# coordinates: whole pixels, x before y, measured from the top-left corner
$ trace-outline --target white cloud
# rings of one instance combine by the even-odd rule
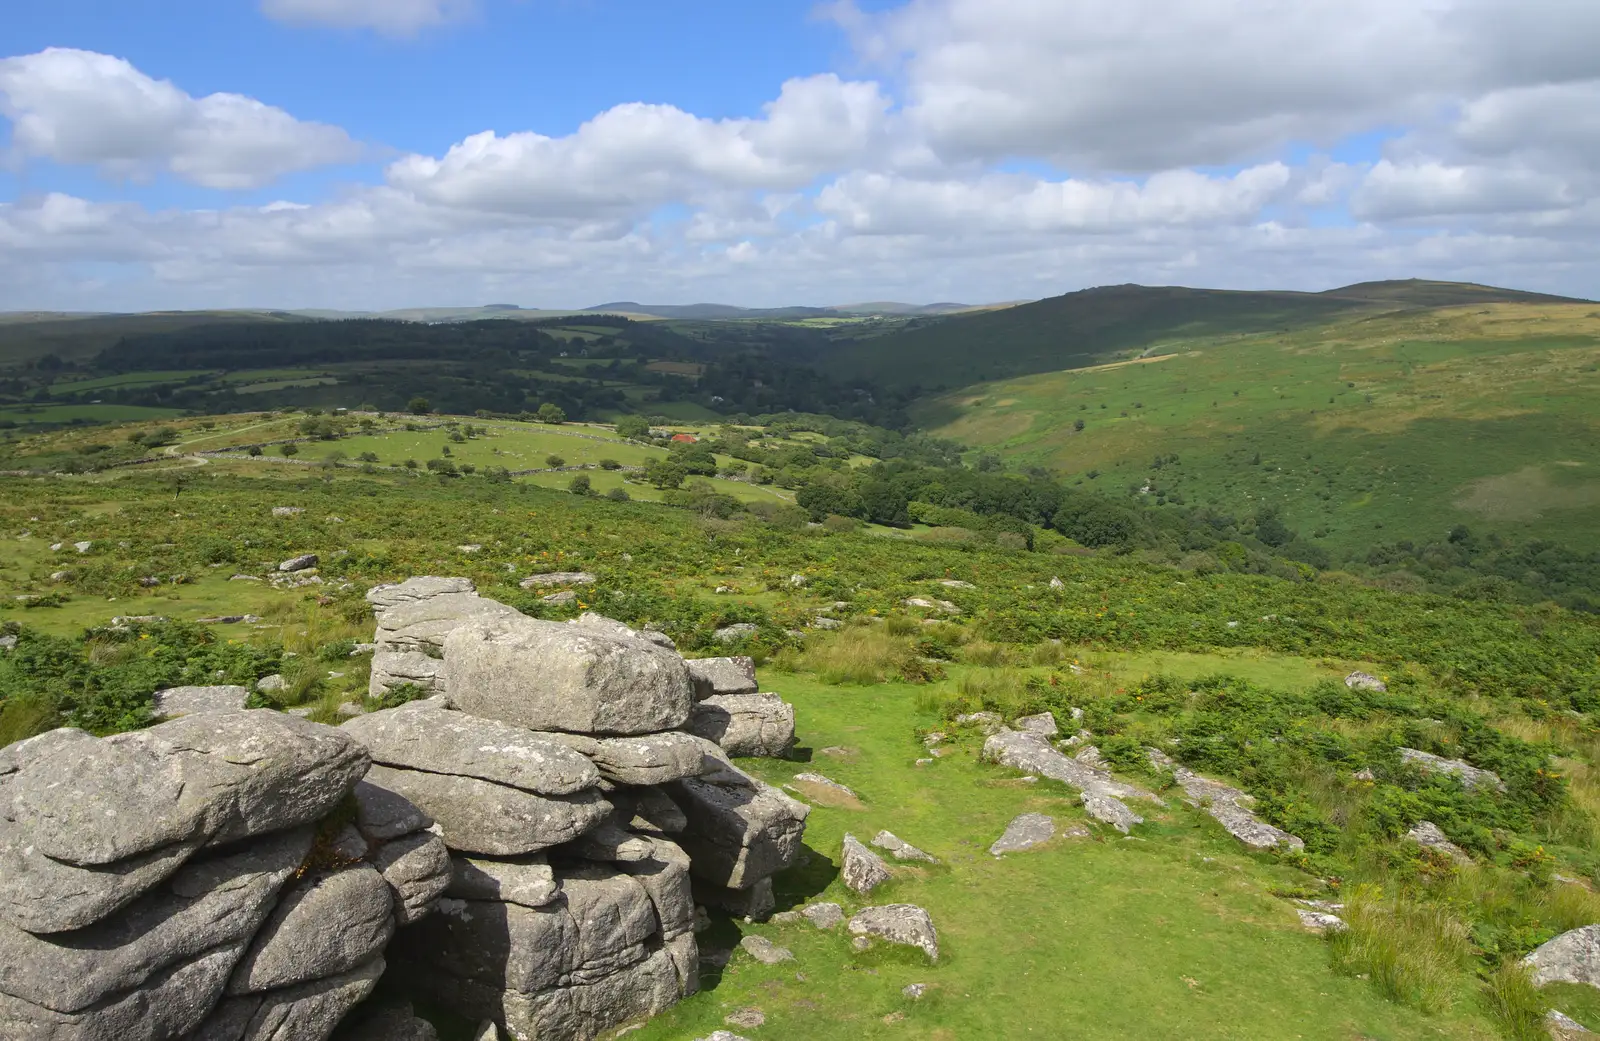
[[[357,158],[361,149],[340,128],[297,120],[282,110],[237,94],[219,93],[195,99],[168,81],[152,79],[121,58],[80,50],[54,48],[26,56],[0,59],[0,112],[13,121],[11,151],[19,158],[45,158],[59,163],[93,165],[110,177],[144,179],[161,170],[208,189],[244,189],[260,187],[288,173]]]
[[[1600,5],[1562,0],[1538,0],[1532,5],[1501,0],[1137,0],[911,0],[882,15],[867,16],[849,6],[834,8],[865,57],[895,67],[906,80],[908,117],[936,150],[948,159],[1038,156],[1072,167],[1135,171],[1253,161],[1290,143],[1331,144],[1346,135],[1390,122],[1420,119],[1438,104],[1492,89],[1600,76],[1600,52],[1587,45],[1600,31]]]
[[[369,28],[390,36],[412,36],[420,30],[470,17],[477,9],[476,0],[261,0],[261,9],[269,18],[293,24],[321,24],[344,28]]]
[[[889,103],[875,83],[853,83],[828,74],[786,82],[761,119],[708,120],[667,105],[629,103],[604,111],[567,137],[553,138],[531,132],[502,135],[489,131],[467,138],[441,158],[413,155],[393,163],[388,170],[388,182],[437,205],[565,220],[618,216],[720,190],[787,190],[802,187],[824,173],[865,159],[884,133]]]
[[[1190,170],[1163,171],[1141,183],[1120,181],[1050,181],[1015,175],[991,174],[972,180],[916,181],[883,174],[852,174],[824,188],[818,199],[818,210],[833,217],[851,232],[868,234],[965,233],[974,237],[1000,233],[1104,233],[1152,227],[1249,222],[1291,183],[1290,169],[1279,162],[1247,169],[1231,178],[1212,178]]]
[[[1435,160],[1401,164],[1385,159],[1374,166],[1352,198],[1351,211],[1362,220],[1395,220],[1444,215],[1452,216],[1566,209],[1576,202],[1563,178],[1531,169],[1449,165]]]

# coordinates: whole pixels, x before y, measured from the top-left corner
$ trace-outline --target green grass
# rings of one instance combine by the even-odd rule
[[[165,383],[178,383],[194,377],[207,375],[213,370],[178,370],[162,372],[144,372],[121,374],[92,379],[57,383],[50,385],[51,396],[59,396],[97,390],[154,385]]]
[[[1600,323],[1591,306],[1499,304],[1478,308],[1373,317],[1303,330],[1185,345],[1148,360],[1023,377],[944,396],[921,405],[919,419],[943,435],[999,452],[1018,465],[1042,465],[1063,470],[1116,497],[1149,484],[1152,494],[1232,509],[1249,500],[1279,505],[1291,527],[1341,550],[1406,538],[1434,538],[1457,523],[1523,538],[1552,537],[1581,548],[1600,547],[1600,471],[1595,463],[1600,427],[1593,404],[1600,392]]]
[[[665,458],[665,451],[623,440],[607,429],[585,426],[551,426],[517,423],[468,423],[489,428],[488,435],[453,443],[444,428],[354,436],[337,441],[302,445],[301,458],[325,459],[339,452],[352,461],[365,452],[374,452],[384,465],[398,465],[411,458],[420,462],[443,457],[443,450],[448,447],[452,461],[480,466],[503,466],[512,470],[546,468],[549,455],[560,455],[568,465],[597,465],[602,459],[613,459],[626,465],[641,465],[651,458]]]
[[[857,791],[865,809],[815,806],[806,827],[811,863],[778,876],[780,907],[809,899],[863,906],[834,875],[844,831],[865,839],[885,827],[941,859],[939,867],[900,870],[900,879],[874,894],[873,902],[914,902],[929,909],[940,932],[941,958],[935,966],[910,953],[852,953],[842,929],[821,934],[809,926],[722,924],[701,939],[704,946],[733,946],[740,934],[756,932],[794,950],[796,963],[767,968],[738,953],[720,978],[705,977],[704,992],[634,1033],[642,1041],[670,1041],[709,1034],[737,1007],[761,1007],[767,1018],[759,1036],[779,1041],[826,1036],[874,1038],[1070,1038],[1213,1039],[1488,1038],[1494,1036],[1470,1009],[1430,1018],[1384,1001],[1365,983],[1333,974],[1323,942],[1301,931],[1289,904],[1269,892],[1285,882],[1285,871],[1241,854],[1236,844],[1183,810],[1141,829],[1131,840],[1098,829],[1092,839],[1060,839],[1036,851],[995,860],[985,850],[1018,812],[1046,812],[1064,827],[1085,818],[1063,787],[1017,785],[1006,771],[977,763],[975,739],[929,767],[917,767],[916,727],[938,722],[916,711],[918,689],[901,684],[849,689],[768,673],[766,682],[795,703],[805,746],[848,748],[845,759],[818,754],[809,766],[751,760],[742,764],[778,784],[800,769],[817,770]],[[900,988],[917,981],[937,988],[920,1002],[903,998]]]
[[[77,422],[98,424],[132,422],[175,417],[185,414],[179,409],[111,404],[84,405],[20,405],[0,406],[0,420],[10,420],[22,425],[60,424]]]

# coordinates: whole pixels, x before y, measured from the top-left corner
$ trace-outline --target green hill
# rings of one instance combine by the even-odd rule
[[[839,375],[873,380],[886,386],[939,390],[1034,373],[1057,371],[1173,349],[1175,345],[1266,333],[1290,333],[1341,318],[1393,310],[1476,304],[1573,302],[1554,297],[1474,285],[1413,280],[1360,284],[1324,293],[1234,291],[1129,285],[1094,288],[997,311],[957,316],[850,346],[829,359],[829,367]]]
[[[1120,320],[1102,323],[1099,348],[1126,347],[1123,360],[988,383],[926,400],[914,415],[925,429],[1000,454],[1017,466],[1040,465],[1063,471],[1113,497],[1144,497],[1244,511],[1265,505],[1279,508],[1290,525],[1335,551],[1365,553],[1373,544],[1442,538],[1453,526],[1600,548],[1600,309],[1589,303],[1518,302],[1522,295],[1480,287],[1383,282],[1310,298],[1281,294],[1283,323],[1268,331],[1270,294],[1196,294],[1192,291],[1104,291],[1129,302]],[[1471,306],[1401,308],[1402,303],[1474,297]],[[1156,308],[1137,311],[1133,299],[1155,300]],[[1046,302],[1067,311],[1072,297]],[[1086,349],[1066,364],[1094,358]],[[1190,320],[1179,324],[1177,299]]]

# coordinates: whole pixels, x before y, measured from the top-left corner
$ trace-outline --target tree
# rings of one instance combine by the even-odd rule
[[[622,465],[619,461],[610,458],[606,458],[599,461],[599,465],[603,470],[612,471],[620,470]]]
[[[415,415],[428,415],[432,410],[430,402],[425,397],[417,396],[411,399],[407,407],[409,412]]]
[[[251,445],[247,450],[247,454],[252,457],[258,457],[262,455],[262,450],[260,446],[256,445]]]
[[[566,460],[559,455],[555,454],[548,455],[545,461],[547,466],[553,469],[558,469],[566,465]]]
[[[546,424],[557,425],[564,423],[567,418],[565,411],[555,404],[549,402],[540,405],[537,415],[539,421]]]
[[[616,434],[629,439],[645,439],[649,437],[650,429],[650,424],[643,416],[629,415],[619,418],[615,425]]]
[[[580,496],[588,496],[592,494],[591,480],[587,474],[578,474],[573,477],[569,483],[568,489],[570,493]]]
[[[668,460],[652,459],[645,466],[644,477],[650,484],[658,489],[677,489],[688,475],[683,467],[674,461]]]
[[[296,444],[291,443],[282,445],[280,450],[282,455],[287,458],[297,455],[299,450]]]

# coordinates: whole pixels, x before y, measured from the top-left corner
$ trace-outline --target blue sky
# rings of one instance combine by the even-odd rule
[[[245,306],[378,308],[503,300],[556,308],[619,298],[768,305],[873,299],[1018,299],[1120,281],[1314,289],[1381,276],[1462,278],[1597,296],[1600,61],[1582,41],[1600,34],[1600,5],[1548,0],[1304,0],[1290,8],[1267,0],[884,0],[833,3],[712,0],[8,0],[0,56],[0,309]]]

